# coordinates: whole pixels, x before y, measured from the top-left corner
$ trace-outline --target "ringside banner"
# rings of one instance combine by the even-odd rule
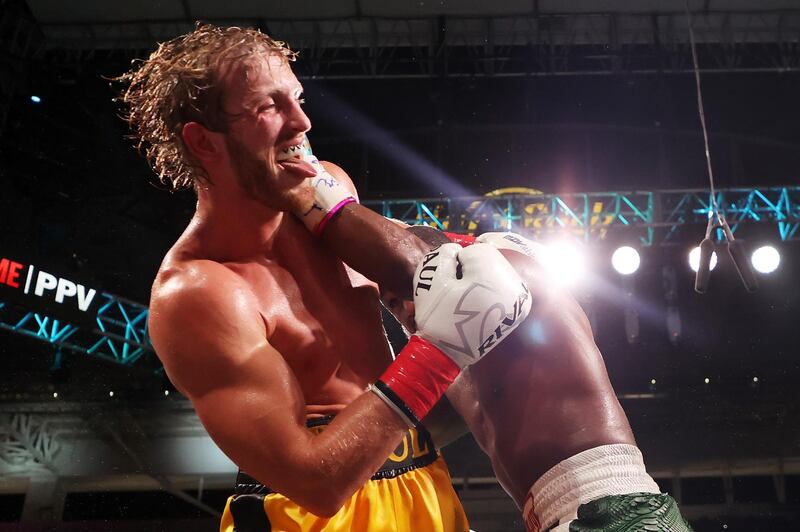
[[[49,316],[79,327],[97,327],[96,316],[99,305],[105,300],[97,289],[71,275],[66,275],[49,267],[45,263],[32,262],[23,257],[0,250],[0,300],[13,301],[35,312]]]

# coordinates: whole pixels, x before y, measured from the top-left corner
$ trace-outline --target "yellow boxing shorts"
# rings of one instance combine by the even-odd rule
[[[243,472],[239,471],[235,494],[228,499],[220,525],[220,532],[317,532],[361,531],[380,532],[464,532],[469,530],[467,518],[452,486],[450,475],[442,457],[438,455],[429,433],[420,425],[415,429],[410,429],[400,444],[376,474],[346,502],[336,514],[329,518],[318,517],[281,495],[273,492]],[[321,432],[333,417],[310,419],[307,426],[314,432]]]

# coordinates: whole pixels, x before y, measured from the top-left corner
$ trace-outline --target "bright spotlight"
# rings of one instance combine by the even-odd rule
[[[695,247],[690,251],[689,256],[689,263],[690,267],[694,272],[698,272],[700,257],[700,247]],[[710,263],[710,270],[713,270],[717,264],[717,257],[716,252],[712,252]]]
[[[777,249],[772,246],[762,246],[754,251],[751,258],[752,265],[758,272],[766,274],[774,271],[778,268],[780,261],[780,254]]]
[[[582,279],[585,273],[585,263],[586,259],[580,249],[575,245],[569,242],[556,242],[548,245],[544,263],[549,273],[554,280],[563,286],[575,285]]]
[[[41,99],[39,96],[35,95],[31,95],[30,98],[31,102],[36,103],[36,104],[41,103]]]
[[[623,275],[628,275],[632,274],[638,270],[640,263],[640,256],[635,248],[628,246],[622,246],[615,250],[612,256],[612,265],[617,272]]]

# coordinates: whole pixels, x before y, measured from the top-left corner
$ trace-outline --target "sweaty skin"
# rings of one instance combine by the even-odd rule
[[[196,122],[186,123],[181,136],[194,161],[206,171],[211,184],[197,186],[198,202],[193,220],[163,260],[152,289],[149,324],[152,341],[171,381],[189,399],[213,440],[236,464],[258,480],[319,516],[331,516],[384,462],[408,430],[403,420],[373,393],[363,393],[390,363],[390,351],[381,326],[377,287],[349,269],[289,213],[294,199],[282,193],[315,173],[309,165],[278,161],[279,152],[300,143],[311,124],[300,106],[302,88],[286,61],[275,55],[256,55],[225,66],[223,109],[232,118],[226,132],[213,131]],[[305,427],[307,417],[338,414],[325,431],[313,436]],[[340,176],[344,185],[353,189],[352,182]]]
[[[541,475],[564,459],[595,446],[616,443],[636,444],[627,418],[610,383],[602,357],[597,347],[586,315],[574,299],[547,279],[546,274],[534,260],[518,252],[501,250],[530,288],[533,302],[529,316],[507,339],[480,361],[464,370],[447,392],[448,398],[491,461],[498,479],[520,508],[529,489]],[[323,238],[347,263],[382,285],[390,285],[402,291],[384,295],[384,301],[409,331],[414,332],[413,303],[409,302],[413,276],[398,278],[396,271],[389,274],[382,264],[393,261],[399,264],[417,261],[427,248],[395,245],[407,231],[359,205],[351,204],[326,229]],[[369,242],[370,253],[364,253],[364,242]],[[376,265],[373,257],[381,257],[381,264]]]
[[[526,321],[489,355],[464,371],[448,391],[448,397],[490,459],[499,481],[520,507],[530,487],[543,474],[559,462],[584,450],[604,444],[621,443],[636,444],[625,414],[611,386],[601,354],[595,344],[589,323],[584,312],[573,298],[547,279],[546,275],[531,258],[512,251],[503,252],[527,284],[533,297],[532,309]]]

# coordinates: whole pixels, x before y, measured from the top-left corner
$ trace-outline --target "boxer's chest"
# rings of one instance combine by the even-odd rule
[[[282,355],[294,372],[308,402],[321,403],[351,400],[354,393],[359,393],[383,371],[391,359],[380,319],[379,301],[374,287],[355,283],[342,263],[323,254],[310,254],[269,260],[255,266],[244,274],[259,302],[259,310],[266,325],[268,340]]]

